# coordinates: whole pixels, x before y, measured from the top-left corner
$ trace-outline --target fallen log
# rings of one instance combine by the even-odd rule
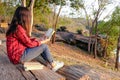
[[[56,34],[56,41],[60,41],[70,44],[76,44],[75,39],[75,33],[69,32],[58,31]]]
[[[84,49],[84,45],[85,47],[88,45],[89,39],[91,37],[84,36],[80,34],[69,32],[60,31],[56,33],[56,41],[60,41],[63,42],[74,45],[83,47],[81,45],[82,43]],[[92,39],[91,44],[92,46],[95,41],[94,37],[93,39],[92,37]],[[86,46],[86,44],[87,44],[87,45]]]
[[[94,69],[88,65],[84,64],[80,64],[82,65],[76,65],[66,66],[59,70],[58,73],[66,77],[66,80],[111,80],[111,78],[108,74],[104,73],[101,71]]]

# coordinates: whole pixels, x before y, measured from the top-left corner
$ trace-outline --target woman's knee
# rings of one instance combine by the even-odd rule
[[[44,49],[48,48],[48,45],[47,44],[43,44],[40,46]]]

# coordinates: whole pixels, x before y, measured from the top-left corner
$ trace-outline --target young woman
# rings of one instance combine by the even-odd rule
[[[62,62],[60,63],[53,61],[53,57],[52,57],[48,47],[45,43],[49,41],[50,41],[50,39],[46,39],[42,41],[40,40],[34,39],[36,38],[30,38],[28,34],[29,33],[30,23],[30,13],[28,9],[24,7],[18,7],[15,12],[12,20],[8,30],[6,34],[7,41],[6,43],[8,56],[10,60],[13,64],[23,63],[24,65],[24,62],[30,61],[38,57],[42,57],[46,62],[47,65],[50,65],[50,69],[51,68],[55,71],[63,66],[65,64]]]

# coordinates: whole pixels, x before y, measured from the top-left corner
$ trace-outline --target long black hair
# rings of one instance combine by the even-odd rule
[[[15,32],[19,24],[20,25],[26,30],[28,36],[30,25],[30,11],[25,7],[20,6],[20,7],[17,8],[15,12],[10,25],[8,31],[7,29],[6,36],[8,36],[10,34]]]

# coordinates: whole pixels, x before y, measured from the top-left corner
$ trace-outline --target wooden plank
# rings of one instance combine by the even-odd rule
[[[37,80],[37,79],[33,74],[32,75],[30,71],[25,71],[23,70],[23,66],[20,64],[16,66],[17,68],[22,74],[25,78],[27,80]]]
[[[63,68],[58,71],[60,74],[64,75],[66,77],[66,80],[91,80],[91,78],[89,77],[89,75],[86,74],[89,72],[89,68],[87,68],[87,67],[84,66],[84,67],[81,67],[81,66],[67,66]],[[86,67],[84,68],[84,67]]]
[[[20,72],[14,65],[9,62],[7,55],[6,56],[2,50],[1,49],[1,45],[0,48],[0,79],[3,80],[25,80],[25,79]]]
[[[43,68],[45,69],[37,70],[32,70],[31,72],[35,75],[38,80],[65,80],[65,77],[64,77],[57,73],[45,67]]]
[[[10,65],[14,66],[17,73],[18,72],[20,73],[23,78],[24,76],[24,79],[22,80],[26,79],[24,80],[36,80],[35,76],[32,75],[30,71],[24,71],[21,64],[17,65],[13,65],[12,62]],[[4,42],[0,48],[1,50],[0,51],[4,54],[0,54],[5,56],[7,60],[4,62],[9,62],[10,63],[7,56],[6,47]],[[1,60],[1,59],[0,58],[0,60]],[[8,64],[8,66],[9,66],[9,65]],[[17,69],[16,70],[16,68],[17,68]],[[18,71],[18,70],[19,70],[20,71]],[[9,79],[9,78],[8,77],[8,79]]]

